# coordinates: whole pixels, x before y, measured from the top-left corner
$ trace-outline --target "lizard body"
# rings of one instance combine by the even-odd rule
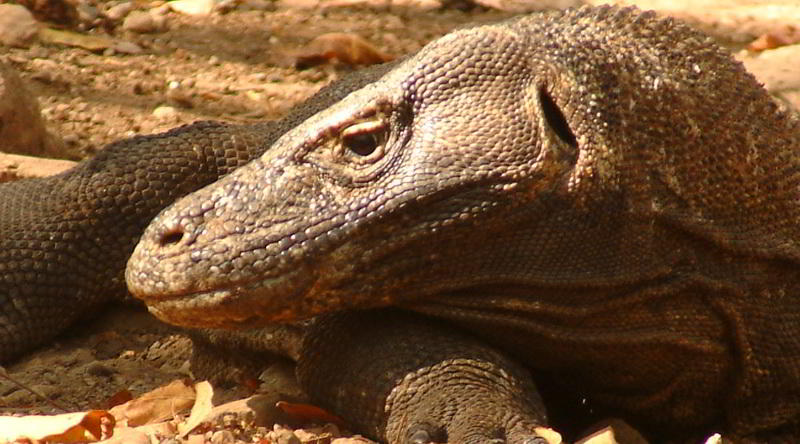
[[[796,430],[800,406],[800,268],[798,123],[779,109],[751,75],[707,37],[671,20],[627,9],[599,8],[532,16],[455,32],[434,42],[381,77],[283,135],[263,156],[216,183],[174,204],[150,225],[127,267],[128,286],[160,318],[180,325],[235,326],[302,320],[332,312],[393,306],[441,320],[508,354],[517,363],[549,373],[595,400],[657,426],[699,430],[719,425],[735,436],[755,436],[778,429]],[[375,360],[401,361],[393,349]],[[337,345],[320,342],[308,354]],[[427,398],[452,395],[434,388]],[[330,379],[324,372],[306,378]]]

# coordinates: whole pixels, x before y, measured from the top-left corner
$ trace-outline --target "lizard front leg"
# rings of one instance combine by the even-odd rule
[[[468,335],[420,316],[395,310],[369,310],[334,314],[322,317],[314,322],[304,341],[297,369],[299,381],[316,402],[339,414],[366,434],[377,437],[391,444],[416,444],[454,442],[467,444],[505,443],[528,444],[547,442],[533,430],[546,423],[545,410],[528,372],[509,358]]]

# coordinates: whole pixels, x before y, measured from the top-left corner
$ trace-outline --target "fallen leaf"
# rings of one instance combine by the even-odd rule
[[[105,403],[108,410],[119,405],[121,405],[133,399],[132,393],[128,389],[124,389],[119,391],[107,399]]]
[[[541,437],[549,444],[559,444],[563,443],[561,435],[553,429],[545,427],[537,427],[534,432]]]
[[[79,34],[75,32],[45,28],[40,30],[39,36],[40,40],[50,43],[83,48],[93,52],[100,52],[110,47],[115,43],[112,39],[101,36]]]
[[[317,37],[307,44],[305,48],[296,56],[294,65],[298,69],[303,69],[322,64],[335,62],[347,65],[371,65],[391,61],[393,57],[384,53],[362,38],[354,34],[340,33],[327,33]]]
[[[575,444],[613,444],[617,443],[626,444],[648,444],[648,441],[643,437],[639,431],[623,420],[618,418],[605,418],[592,425],[581,435],[585,436]]]
[[[285,413],[303,422],[313,422],[332,423],[342,427],[344,426],[344,420],[333,414],[319,407],[307,404],[297,403],[292,403],[284,401],[280,401],[275,404],[279,408]]]
[[[615,436],[613,428],[609,426],[601,430],[597,431],[586,437],[578,441],[576,444],[619,444]]]
[[[0,417],[0,442],[9,442],[29,440],[64,443],[94,442],[111,437],[115,423],[115,419],[109,412],[102,410],[93,410],[86,412],[81,412],[47,416],[43,415],[35,415],[20,417]]]
[[[173,421],[158,423],[135,427],[129,427],[118,424],[114,430],[113,437],[99,442],[98,444],[150,444],[150,440],[148,436],[159,436],[163,438],[176,437],[177,431]]]
[[[794,44],[800,42],[800,29],[790,25],[786,25],[775,30],[763,34],[748,45],[747,49],[751,51],[758,52],[766,50]]]
[[[196,400],[193,406],[189,417],[185,423],[179,424],[178,428],[180,432],[180,437],[184,438],[203,422],[206,420],[213,408],[213,389],[211,385],[208,381],[204,381],[195,384]]]
[[[194,387],[191,383],[184,380],[175,380],[165,386],[160,387],[124,404],[112,408],[110,412],[118,422],[123,423],[129,426],[134,426],[159,422],[173,417],[177,414],[190,408],[195,402],[196,396]]]

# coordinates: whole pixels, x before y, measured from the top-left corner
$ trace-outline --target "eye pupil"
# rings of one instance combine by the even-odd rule
[[[373,153],[378,148],[378,141],[374,134],[370,133],[351,134],[344,138],[343,143],[352,152],[360,156],[367,156]]]

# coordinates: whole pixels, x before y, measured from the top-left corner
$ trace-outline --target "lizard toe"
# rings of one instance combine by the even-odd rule
[[[440,427],[435,427],[428,424],[420,424],[409,428],[407,444],[426,444],[442,442],[446,442],[446,433],[444,429]]]
[[[526,417],[522,419],[517,415],[502,414],[500,410],[492,410],[459,406],[457,402],[442,410],[438,409],[430,410],[423,405],[403,421],[406,425],[405,433],[390,425],[389,442],[407,444],[440,444],[449,443],[472,444],[548,444],[547,440],[536,433],[536,429],[542,422],[540,417]],[[405,439],[392,438],[392,434],[396,437],[405,435]]]

